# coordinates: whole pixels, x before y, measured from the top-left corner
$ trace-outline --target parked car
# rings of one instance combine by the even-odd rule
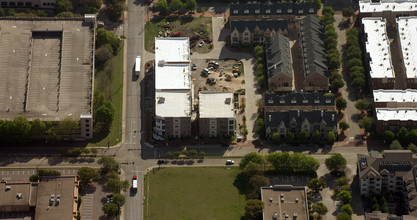
[[[212,78],[207,78],[206,83],[212,85],[216,83],[216,79]]]
[[[204,45],[204,41],[201,41],[198,46],[201,47]]]
[[[107,198],[106,199],[106,203],[112,203],[113,201],[113,194],[110,194],[106,196]]]
[[[196,64],[193,64],[192,66],[192,70],[196,70],[197,68]]]
[[[209,61],[208,65],[209,64],[210,65],[219,66],[218,62],[214,61]]]
[[[205,68],[205,69],[202,70],[201,74],[206,77],[211,74],[210,70],[209,70]]]
[[[195,41],[200,39],[201,38],[197,35],[192,35],[194,36],[190,36],[190,41]]]
[[[212,42],[212,39],[208,37],[207,37],[203,39],[205,41],[203,42],[210,43]]]
[[[226,160],[226,165],[234,165],[234,161],[232,160]]]
[[[180,37],[181,36],[181,32],[174,32],[170,35],[173,37]]]

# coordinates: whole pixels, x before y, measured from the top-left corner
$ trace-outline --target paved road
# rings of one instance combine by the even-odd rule
[[[336,20],[334,24],[336,28],[336,31],[338,35],[338,50],[341,55],[341,59],[342,63],[340,68],[340,72],[345,80],[345,86],[341,89],[343,98],[347,101],[347,106],[344,112],[346,118],[346,122],[351,126],[348,130],[349,139],[350,141],[355,140],[360,140],[362,132],[358,125],[358,117],[357,110],[354,105],[356,101],[354,90],[351,86],[351,81],[349,75],[348,70],[344,70],[345,64],[343,53],[343,50],[342,50],[346,43],[346,36],[345,34],[346,30],[342,21],[343,17],[341,12],[337,12],[334,16]]]

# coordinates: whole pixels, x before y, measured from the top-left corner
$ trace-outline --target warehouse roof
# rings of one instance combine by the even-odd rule
[[[386,31],[386,20],[383,18],[363,18],[362,23],[364,26],[364,31],[367,35],[366,42],[366,50],[370,57],[369,66],[370,64],[370,74],[371,78],[395,78],[395,76],[392,64],[391,57],[389,41]]]
[[[398,28],[400,39],[404,65],[405,65],[407,78],[417,78],[417,17],[398,17],[397,20]]]
[[[199,92],[199,110],[200,118],[234,118],[234,107],[233,96],[234,96],[232,92]]]

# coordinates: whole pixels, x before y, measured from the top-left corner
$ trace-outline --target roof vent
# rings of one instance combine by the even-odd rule
[[[231,98],[226,98],[225,101],[226,104],[230,104],[231,102]]]
[[[17,193],[16,198],[18,200],[23,199],[23,197],[22,193]]]
[[[12,187],[10,186],[6,186],[5,191],[8,191],[12,189]]]
[[[297,204],[299,201],[299,199],[297,198],[295,200]]]
[[[270,203],[272,203],[273,199],[271,196],[269,199]]]
[[[278,213],[276,212],[274,212],[273,216],[273,220],[277,220],[278,218]]]
[[[281,203],[284,203],[284,197],[281,198]]]
[[[160,104],[165,102],[165,97],[159,97],[158,103]]]

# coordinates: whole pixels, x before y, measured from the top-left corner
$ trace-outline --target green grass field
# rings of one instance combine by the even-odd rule
[[[107,62],[103,70],[97,71],[95,75],[95,90],[106,93],[105,94],[111,101],[115,110],[114,115],[114,119],[110,128],[110,132],[106,136],[98,134],[94,134],[93,140],[87,146],[105,146],[109,143],[110,146],[114,145],[121,141],[122,122],[123,94],[123,58],[124,60],[123,46],[119,51],[117,55]]]
[[[145,181],[145,188],[144,215],[145,219],[150,220],[170,219],[187,220],[195,219],[204,220],[210,220],[214,219],[219,220],[229,220],[240,219],[244,214],[244,207],[246,200],[246,195],[239,194],[238,190],[233,184],[239,172],[241,172],[239,168],[211,167],[197,167],[195,168],[167,168],[155,169],[147,174]]]
[[[171,33],[176,32],[181,32],[181,37],[188,37],[192,36],[195,32],[204,31],[204,36],[208,36],[212,38],[212,21],[210,17],[204,17],[200,18],[196,17],[175,17],[173,18],[169,18],[159,19],[146,23],[145,28],[145,49],[150,52],[154,52],[155,39],[158,35],[158,31],[165,31],[166,28],[162,27],[166,21],[170,22],[171,30],[170,28]],[[206,53],[212,49],[208,49],[208,45],[206,45],[202,48],[196,48],[195,51],[201,50]]]

